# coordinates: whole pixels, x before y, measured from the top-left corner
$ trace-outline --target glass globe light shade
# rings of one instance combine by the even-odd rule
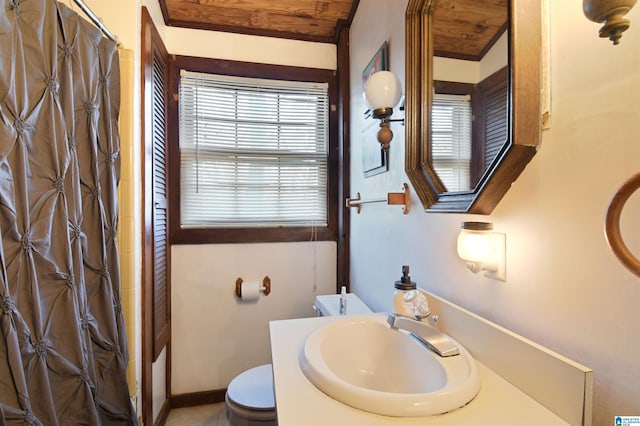
[[[401,85],[400,81],[396,75],[389,71],[378,71],[370,76],[367,80],[364,86],[365,101],[370,109],[374,110],[390,108],[394,108],[400,100],[402,93]]]

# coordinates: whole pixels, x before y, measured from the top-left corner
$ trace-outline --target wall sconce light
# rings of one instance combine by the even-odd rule
[[[599,30],[600,37],[609,38],[615,45],[619,44],[622,33],[630,27],[630,20],[623,18],[631,9],[635,4],[637,0],[583,0],[583,11],[586,17],[592,21],[605,24]]]
[[[486,222],[462,222],[460,231],[457,241],[457,248],[458,256],[465,261],[470,270],[475,273],[484,270],[485,276],[503,281],[506,281],[506,235],[502,233],[497,233],[493,232],[493,224]]]
[[[380,128],[377,135],[378,140],[386,151],[389,147],[389,144],[393,138],[393,133],[388,126],[391,121],[404,121],[404,119],[389,119],[393,112],[393,108],[397,105],[401,98],[402,92],[401,84],[397,76],[393,73],[389,71],[378,71],[371,75],[365,83],[364,88],[365,101],[372,112],[373,118],[381,120],[380,124]]]

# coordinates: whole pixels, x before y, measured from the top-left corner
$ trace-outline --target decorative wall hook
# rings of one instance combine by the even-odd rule
[[[387,202],[388,205],[403,205],[403,214],[408,214],[410,209],[410,192],[408,184],[404,182],[403,186],[404,192],[389,192],[386,197],[381,197],[363,200],[359,192],[357,194],[356,198],[347,198],[345,201],[345,207],[350,208],[355,207],[358,214],[360,213],[361,205],[369,203]]]

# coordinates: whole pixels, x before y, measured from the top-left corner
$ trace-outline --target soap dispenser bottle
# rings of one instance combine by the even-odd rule
[[[408,316],[413,316],[413,313],[409,311],[405,305],[404,301],[404,297],[407,292],[417,289],[415,282],[411,281],[409,274],[409,265],[402,265],[402,276],[400,280],[394,282],[395,289],[393,296],[393,313]]]

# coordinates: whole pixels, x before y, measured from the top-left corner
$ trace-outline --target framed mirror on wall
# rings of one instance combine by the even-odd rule
[[[406,14],[406,171],[426,211],[490,214],[535,154],[540,141],[541,123],[540,89],[541,85],[541,6],[538,0],[409,0]]]

